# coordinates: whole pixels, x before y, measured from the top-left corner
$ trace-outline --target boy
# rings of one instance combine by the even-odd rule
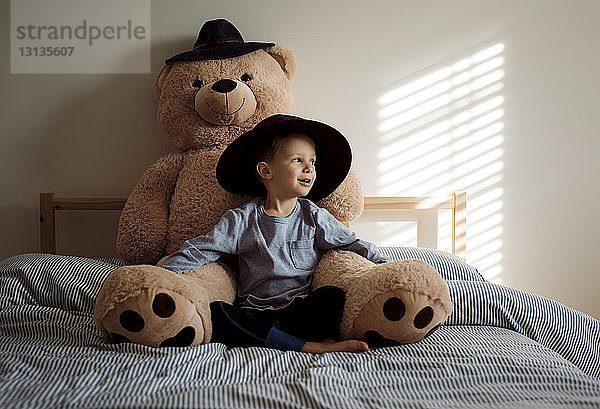
[[[222,154],[217,167],[217,179],[223,188],[232,193],[258,197],[237,209],[228,210],[210,233],[187,241],[183,247],[164,261],[160,266],[179,273],[211,262],[226,254],[239,254],[239,274],[236,302],[232,305],[219,301],[210,304],[213,327],[213,341],[222,342],[229,346],[263,346],[314,353],[369,350],[367,344],[358,340],[334,341],[343,314],[345,295],[341,289],[332,286],[320,288],[309,294],[313,275],[321,252],[335,248],[354,251],[376,263],[390,261],[378,253],[373,245],[359,239],[328,212],[312,203],[329,195],[346,177],[351,165],[351,150],[346,138],[338,131],[326,124],[289,115],[275,115],[266,119],[231,143]]]

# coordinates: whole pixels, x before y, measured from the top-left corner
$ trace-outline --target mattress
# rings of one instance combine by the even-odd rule
[[[23,254],[0,261],[0,408],[333,408],[443,408],[456,407],[545,408],[600,407],[600,321],[539,295],[489,283],[472,267],[450,254],[435,250],[412,248],[381,248],[382,252],[395,259],[418,258],[433,264],[447,282],[455,308],[448,321],[429,337],[419,343],[375,349],[364,353],[331,353],[316,355],[263,348],[228,348],[218,343],[189,347],[154,348],[127,343],[107,344],[92,319],[94,301],[106,277],[123,263],[119,260],[98,259],[44,254]]]

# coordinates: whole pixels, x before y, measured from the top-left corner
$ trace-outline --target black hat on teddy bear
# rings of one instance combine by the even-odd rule
[[[217,60],[235,57],[247,54],[257,50],[271,47],[275,45],[274,43],[251,42],[245,42],[236,27],[230,22],[224,19],[217,19],[205,22],[200,31],[192,50],[181,53],[171,57],[165,60],[165,64],[169,64],[178,61]]]
[[[348,174],[352,163],[352,151],[349,143],[343,134],[331,126],[321,122],[292,115],[277,114],[269,117],[260,122],[251,130],[243,134],[231,143],[221,155],[216,168],[216,177],[220,185],[230,193],[253,196],[266,196],[268,191],[256,175],[257,154],[266,146],[270,146],[276,137],[287,135],[293,132],[304,133],[314,141],[317,158],[316,167],[316,179],[314,184],[306,198],[316,202],[328,196],[344,181]]]

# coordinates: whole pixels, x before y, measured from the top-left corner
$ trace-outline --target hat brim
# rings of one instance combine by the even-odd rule
[[[310,191],[305,197],[311,201],[316,202],[328,196],[343,182],[349,173],[352,161],[352,151],[348,140],[338,130],[324,123],[299,117],[286,116],[285,120],[267,123],[264,127],[259,123],[256,127],[240,136],[229,145],[222,154],[217,164],[216,175],[219,184],[230,193],[253,196],[267,196],[267,191],[256,175],[256,153],[260,148],[272,143],[276,136],[286,135],[292,132],[304,133],[314,141],[317,156],[316,169],[317,177],[313,186]]]
[[[165,65],[179,61],[219,60],[231,58],[251,53],[257,50],[273,47],[276,43],[248,42],[225,42],[212,45],[204,46],[192,50],[177,54],[165,60]]]

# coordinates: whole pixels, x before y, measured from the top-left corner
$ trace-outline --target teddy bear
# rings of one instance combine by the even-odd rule
[[[342,288],[346,293],[346,302],[340,330],[340,339],[357,339],[366,341],[370,347],[382,347],[417,342],[427,337],[437,330],[452,312],[453,306],[447,284],[440,276],[439,272],[426,262],[415,259],[397,260],[381,264],[376,264],[351,251],[333,250],[324,254],[316,268],[313,289],[332,285]]]
[[[94,321],[108,341],[127,341],[155,347],[196,345],[210,342],[212,334],[209,304],[217,300],[234,303],[237,277],[235,259],[225,258],[182,274],[177,274],[157,266],[161,258],[178,250],[186,240],[209,232],[226,210],[237,207],[249,201],[252,197],[230,194],[220,187],[215,176],[215,168],[221,154],[228,144],[266,118],[277,113],[296,113],[291,84],[296,71],[296,63],[293,52],[277,43],[245,42],[239,31],[226,19],[207,21],[201,28],[193,48],[167,59],[155,83],[158,122],[163,134],[179,151],[161,158],[148,168],[129,196],[119,221],[116,252],[131,265],[114,270],[104,283],[94,306]],[[416,268],[393,262],[386,268],[369,264],[368,260],[338,252],[326,252],[315,274],[315,288],[332,282],[348,293],[341,337],[365,339],[379,345],[418,341],[447,318],[449,301],[441,277],[411,281],[413,286],[405,287],[406,281],[397,277],[383,285],[386,277],[402,275]],[[357,218],[363,211],[363,197],[358,177],[352,171],[335,191],[317,203],[346,224]],[[409,334],[403,326],[399,331],[399,317],[426,310],[427,324]],[[360,284],[354,279],[361,276]]]

